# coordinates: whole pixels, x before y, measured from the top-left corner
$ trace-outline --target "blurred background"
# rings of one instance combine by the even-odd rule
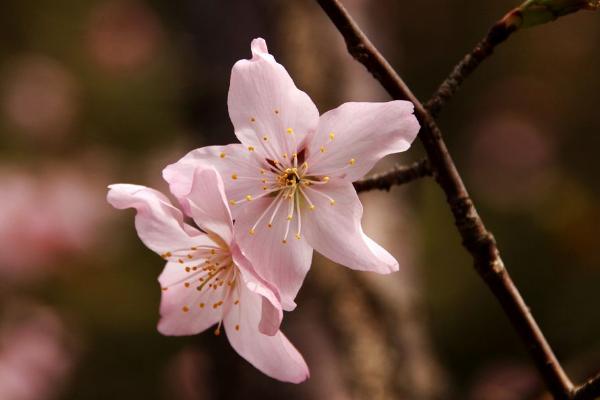
[[[472,268],[439,188],[430,180],[363,195],[366,231],[396,256],[402,271],[387,277],[349,271],[317,256],[298,301],[298,310],[286,316],[283,329],[307,359],[313,376],[303,385],[282,384],[261,375],[231,349],[225,338],[208,333],[188,338],[165,338],[156,331],[160,293],[156,279],[164,263],[137,240],[131,212],[117,212],[105,202],[106,184],[129,181],[166,190],[160,170],[197,146],[234,142],[226,105],[230,68],[236,60],[250,57],[250,39],[264,36],[272,52],[323,112],[347,101],[380,101],[389,99],[373,78],[346,53],[342,40],[314,1],[120,0],[3,0],[0,6],[0,400],[97,399],[445,399],[500,400],[549,398],[509,322]],[[600,182],[598,178],[600,79],[600,14],[582,12],[531,30],[519,32],[473,75],[439,118],[448,144],[488,227],[495,233],[507,267],[572,378],[580,381],[600,367],[600,250]],[[345,0],[348,8],[421,99],[426,100],[454,65],[515,2],[463,0],[394,1]],[[377,169],[422,158],[422,147],[417,141],[411,151],[385,160]]]

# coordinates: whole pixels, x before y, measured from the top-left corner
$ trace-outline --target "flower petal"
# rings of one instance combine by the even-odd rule
[[[196,168],[191,190],[187,198],[190,208],[190,215],[201,229],[207,232],[212,232],[218,235],[229,246],[233,239],[233,224],[231,215],[225,195],[223,182],[220,175],[214,167],[202,165]]]
[[[319,115],[317,108],[307,94],[297,88],[285,68],[276,62],[273,56],[269,54],[264,39],[253,39],[251,46],[253,57],[249,60],[241,60],[236,63],[232,70],[228,101],[229,114],[238,138],[243,144],[254,146],[267,157],[274,160],[279,160],[284,152],[290,155],[298,150],[306,137],[315,131],[318,123]]]
[[[261,168],[268,168],[268,165],[260,160],[254,151],[250,151],[241,144],[233,144],[225,146],[209,146],[200,148],[190,152],[177,162],[166,167],[163,171],[163,177],[169,184],[171,192],[181,203],[185,211],[189,213],[189,206],[185,197],[190,193],[195,169],[203,165],[209,165],[215,168],[221,175],[225,189],[225,193],[228,199],[243,199],[246,195],[256,193],[262,189],[261,174]]]
[[[234,306],[226,316],[224,320],[225,331],[232,346],[241,356],[262,372],[271,377],[285,382],[299,383],[307,379],[309,375],[308,367],[302,356],[298,351],[280,331],[271,336],[261,334],[258,328],[263,302],[260,296],[242,285],[240,292],[240,303]]]
[[[312,249],[304,238],[296,239],[293,232],[290,228],[286,245],[282,243],[285,233],[287,212],[282,210],[278,212],[279,218],[274,219],[272,228],[266,227],[272,212],[266,215],[254,229],[254,234],[249,234],[250,230],[256,223],[274,198],[269,197],[254,200],[243,205],[234,226],[237,241],[260,276],[279,290],[283,310],[290,311],[296,307],[294,300],[310,267],[312,256]]]
[[[162,296],[160,308],[161,318],[158,325],[159,333],[176,336],[197,334],[207,329],[222,319],[226,305],[213,306],[224,299],[227,286],[219,287],[213,289],[207,285],[203,287],[201,291],[196,290],[200,283],[198,279],[199,274],[187,272],[183,265],[173,262],[168,262],[159,278],[162,290]]]
[[[188,250],[192,247],[206,245],[211,246],[215,244],[204,234],[189,225],[184,223],[181,211],[174,207],[169,200],[161,193],[153,189],[143,186],[127,184],[115,184],[109,186],[109,191],[107,197],[108,202],[116,208],[120,209],[133,208],[137,210],[135,221],[136,229],[141,240],[147,247],[159,254],[176,251],[182,249]]]
[[[269,335],[273,335],[278,332],[283,318],[283,313],[278,291],[276,288],[261,278],[260,277],[248,259],[244,256],[237,243],[234,243],[231,249],[233,261],[237,265],[243,281],[246,283],[246,287],[253,292],[262,297],[262,314],[259,326],[260,332]]]
[[[369,271],[385,274],[398,270],[398,263],[388,252],[364,234],[361,225],[363,209],[352,183],[340,181],[332,182],[307,191],[306,192],[315,207],[314,211],[308,211],[304,213],[303,224],[303,230],[309,243],[316,250],[333,261],[353,269]],[[332,206],[329,198],[336,202]]]
[[[354,181],[364,176],[374,165],[377,161],[386,155],[407,150],[419,131],[419,124],[413,113],[413,106],[411,102],[397,100],[383,103],[346,103],[335,109],[328,112],[321,116],[317,132],[309,144],[307,161],[311,175],[323,175],[333,177],[340,177],[350,181]]]

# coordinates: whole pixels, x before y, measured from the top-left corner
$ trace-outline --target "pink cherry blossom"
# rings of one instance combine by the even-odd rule
[[[164,170],[163,175],[184,208],[188,207],[186,195],[189,191],[195,166],[207,162],[217,168],[225,180],[225,188],[236,222],[235,227],[242,247],[260,275],[279,289],[285,311],[295,308],[294,299],[310,266],[313,248],[335,262],[357,270],[367,270],[385,274],[398,270],[398,263],[388,252],[364,234],[361,225],[363,210],[352,182],[362,177],[384,156],[407,150],[418,133],[419,125],[413,113],[413,105],[402,100],[383,103],[347,103],[320,116],[318,110],[306,93],[298,89],[285,69],[269,54],[264,39],[255,39],[251,44],[253,59],[239,61],[233,66],[228,101],[229,112],[239,144],[205,147],[193,151]]]
[[[161,318],[157,330],[166,335],[190,335],[199,333],[216,324],[215,334],[219,335],[223,327],[230,343],[239,354],[261,371],[276,379],[297,383],[308,378],[308,368],[302,357],[279,329],[283,314],[278,292],[258,276],[253,266],[242,253],[234,237],[232,220],[225,196],[223,182],[217,171],[204,165],[195,169],[187,198],[188,214],[200,229],[185,222],[183,213],[171,204],[167,197],[155,190],[142,186],[127,184],[110,185],[108,201],[118,209],[133,208],[137,210],[135,225],[139,236],[146,246],[162,256],[168,262],[159,279],[163,291],[160,309]]]

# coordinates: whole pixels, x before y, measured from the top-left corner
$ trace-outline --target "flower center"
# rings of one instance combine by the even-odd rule
[[[183,273],[181,278],[162,288],[165,292],[171,287],[182,285],[185,290],[194,290],[201,296],[200,300],[205,299],[197,304],[184,304],[181,309],[183,313],[189,313],[193,310],[214,309],[221,309],[221,317],[214,333],[219,336],[224,315],[228,312],[230,307],[239,305],[239,274],[238,269],[231,257],[230,249],[224,243],[222,239],[213,234],[209,235],[215,242],[215,246],[199,246],[186,249],[179,249],[167,252],[161,255],[167,261],[179,264]],[[235,330],[239,330],[238,324]],[[237,300],[233,299],[237,296]]]
[[[277,178],[277,182],[281,188],[295,187],[302,181],[302,179],[298,172],[298,168],[286,168]]]
[[[262,137],[260,144],[263,148],[263,154],[264,158],[260,159],[253,146],[249,146],[248,150],[254,159],[251,164],[245,159],[231,157],[224,152],[220,152],[220,158],[225,159],[229,158],[241,166],[250,166],[249,176],[239,176],[236,171],[231,175],[231,179],[247,186],[251,191],[240,200],[230,199],[229,203],[234,206],[261,198],[271,198],[272,200],[249,230],[249,234],[253,235],[261,222],[270,214],[266,227],[272,228],[274,220],[280,211],[287,209],[285,220],[285,229],[281,243],[286,244],[292,225],[296,225],[295,239],[301,239],[302,223],[302,215],[301,210],[306,208],[310,211],[315,211],[316,207],[311,199],[313,195],[327,199],[328,203],[332,206],[336,203],[334,199],[327,195],[325,189],[318,186],[329,183],[330,177],[323,174],[313,175],[309,174],[309,166],[306,160],[306,149],[302,148],[294,152],[298,148],[293,128],[287,128],[285,136],[290,138],[291,142],[283,147],[288,151],[280,155],[271,144],[270,138],[266,135]],[[251,165],[257,161],[259,165],[258,176],[254,175]],[[329,142],[333,142],[335,136],[332,131],[329,135]],[[326,154],[326,146],[321,146],[320,153]],[[353,166],[356,160],[352,159],[348,162],[348,166]],[[255,181],[257,186],[255,190],[251,189]]]

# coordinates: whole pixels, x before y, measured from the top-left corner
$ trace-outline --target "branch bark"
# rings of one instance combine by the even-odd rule
[[[583,384],[579,386],[574,390],[572,400],[588,400],[595,399],[600,397],[600,373],[595,376],[587,381]]]
[[[476,209],[460,176],[442,137],[442,133],[432,116],[361,30],[338,0],[316,0],[320,5],[344,37],[349,53],[366,67],[369,72],[376,78],[394,99],[408,100],[414,103],[416,115],[422,126],[419,137],[425,149],[436,179],[445,194],[464,246],[473,258],[475,268],[499,302],[524,343],[549,390],[556,399],[589,399],[589,391],[594,392],[596,385],[595,380],[590,384],[591,388],[576,398],[577,391],[557,359],[525,302],[513,282],[503,263],[493,235],[486,228]]]
[[[424,159],[407,166],[402,165],[398,165],[386,172],[380,174],[376,174],[364,179],[354,182],[354,186],[357,192],[373,190],[384,190],[389,191],[392,186],[411,182],[423,177],[432,176],[433,172],[427,159]]]
[[[510,37],[518,28],[510,20],[505,17],[494,24],[487,34],[475,47],[471,52],[466,55],[454,68],[448,77],[441,84],[425,106],[429,112],[430,116],[435,118],[439,113],[444,105],[455,95],[466,78],[487,58],[492,55],[496,47]]]

